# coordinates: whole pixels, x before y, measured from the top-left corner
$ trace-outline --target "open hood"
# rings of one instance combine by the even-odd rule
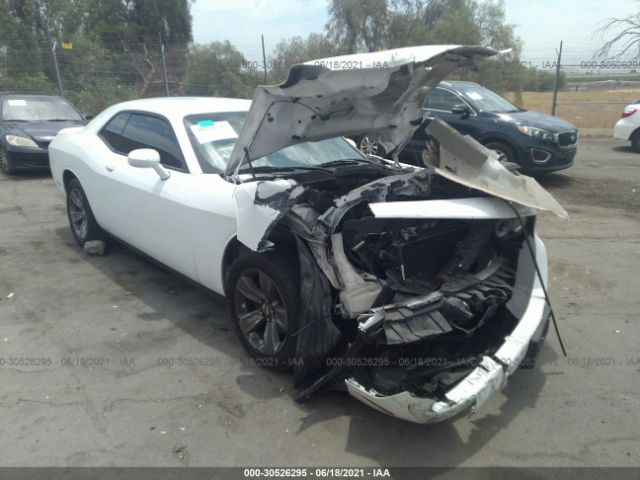
[[[487,57],[500,53],[495,49],[479,46],[436,45],[412,47],[314,60],[292,67],[285,82],[275,86],[258,86],[252,104],[230,157],[226,171],[227,176],[235,175],[242,164],[294,144],[341,136],[369,134],[378,138],[382,146],[392,155],[402,149],[422,122],[422,106],[429,91],[458,67],[472,62],[475,57]]]

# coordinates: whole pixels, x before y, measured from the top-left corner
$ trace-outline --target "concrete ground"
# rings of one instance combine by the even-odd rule
[[[438,465],[501,465],[520,466],[575,465],[640,466],[640,267],[640,156],[610,139],[583,139],[574,168],[541,179],[571,213],[569,222],[544,214],[537,223],[549,250],[551,269],[550,293],[570,357],[562,358],[555,335],[551,330],[537,369],[518,371],[507,386],[474,415],[431,426],[415,425],[384,416],[343,394],[327,393],[304,405],[295,404],[289,375],[270,373],[250,364],[231,331],[225,302],[186,283],[117,244],[105,257],[89,257],[76,246],[68,229],[62,197],[48,176],[24,175],[0,180],[0,465],[138,466],[353,465],[363,466]]]

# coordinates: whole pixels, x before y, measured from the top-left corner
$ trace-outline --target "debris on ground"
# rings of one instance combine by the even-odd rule
[[[14,294],[16,293],[12,292],[10,293],[5,297],[8,299],[10,299],[14,297],[16,295]]]
[[[173,451],[178,461],[182,463],[186,463],[188,457],[187,446],[188,445],[181,445],[183,446],[175,447]]]
[[[83,246],[85,252],[90,255],[104,255],[106,245],[104,241],[98,240],[92,240],[85,242],[84,247]]]

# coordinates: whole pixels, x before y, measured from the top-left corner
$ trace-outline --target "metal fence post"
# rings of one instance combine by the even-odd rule
[[[268,78],[266,56],[264,41],[264,35],[261,35],[262,53],[263,59],[264,79],[265,86],[268,82]]]
[[[166,95],[167,97],[170,96],[169,89],[167,74],[166,68],[165,53],[165,47],[163,42],[161,45],[161,53],[162,61],[163,75],[165,87]]]
[[[555,116],[556,106],[557,95],[559,83],[560,75],[560,68],[562,51],[563,41],[561,41],[557,59],[554,91],[552,103],[551,115]]]
[[[52,53],[54,64],[57,80],[58,87],[60,96],[64,96],[64,94],[61,80],[58,62],[57,57],[57,40],[54,40],[54,42],[52,48]]]

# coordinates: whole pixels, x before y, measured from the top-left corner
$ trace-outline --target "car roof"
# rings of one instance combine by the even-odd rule
[[[251,104],[251,100],[234,98],[212,97],[157,97],[123,102],[114,106],[118,111],[127,110],[139,110],[157,114],[168,117],[183,116],[202,113],[244,111],[248,111]]]

